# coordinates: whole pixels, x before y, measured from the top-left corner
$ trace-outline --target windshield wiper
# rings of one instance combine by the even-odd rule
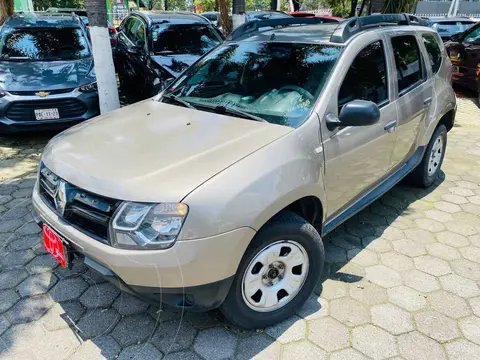
[[[195,109],[195,107],[190,103],[182,99],[175,95],[171,94],[163,94],[162,97],[178,103],[186,107],[191,109]]]
[[[227,114],[234,115],[248,119],[257,121],[262,122],[269,122],[264,119],[255,115],[239,110],[228,107],[222,106],[214,106],[216,107],[205,106],[210,108],[214,110],[216,113],[221,114]],[[204,106],[203,103],[201,106]]]

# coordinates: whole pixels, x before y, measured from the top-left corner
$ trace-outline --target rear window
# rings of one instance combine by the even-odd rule
[[[433,74],[437,73],[440,67],[442,59],[442,55],[441,51],[440,46],[437,39],[434,35],[430,34],[423,34],[422,37],[425,46],[429,56],[429,60],[432,70]]]
[[[210,25],[200,24],[181,24],[177,25],[165,24],[159,24],[153,26],[151,31],[153,52],[157,55],[180,54],[189,54],[202,55],[221,43],[220,37]]]
[[[0,41],[0,59],[5,60],[46,61],[63,60],[71,60],[84,58],[90,56],[90,51],[88,46],[88,42],[83,32],[80,28],[28,28],[10,29],[6,28],[1,34]]]
[[[421,61],[421,57],[418,45],[415,36],[411,35],[401,36],[391,38],[396,66],[397,70],[398,88],[399,93],[406,92],[412,88],[423,79],[424,75],[422,70]]]

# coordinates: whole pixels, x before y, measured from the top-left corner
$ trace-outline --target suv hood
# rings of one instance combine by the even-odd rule
[[[195,62],[195,61],[201,57],[201,55],[185,54],[175,54],[171,55],[156,55],[151,57],[156,63],[162,67],[172,75],[176,77]]]
[[[189,193],[210,178],[244,157],[293,130],[289,127],[236,118],[162,103],[150,99],[131,106],[117,110],[71,128],[52,139],[45,149],[42,160],[49,169],[62,178],[79,187],[97,194],[121,200],[148,202],[179,202]]]
[[[74,88],[95,81],[95,77],[92,71],[93,65],[93,59],[90,57],[85,59],[64,61],[8,61],[0,60],[0,89],[8,91],[44,91]]]

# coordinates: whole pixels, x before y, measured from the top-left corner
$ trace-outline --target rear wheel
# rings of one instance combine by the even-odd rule
[[[293,314],[299,309],[312,293],[321,275],[325,255],[322,240],[314,227],[301,217],[294,213],[284,212],[274,218],[261,229],[255,237],[244,255],[227,298],[221,306],[221,310],[232,323],[245,328],[263,328],[284,320]]]
[[[409,176],[409,180],[415,185],[421,187],[428,187],[432,185],[439,175],[443,161],[445,153],[447,141],[447,130],[444,124],[440,124],[436,129],[433,134],[424,154],[422,161]]]

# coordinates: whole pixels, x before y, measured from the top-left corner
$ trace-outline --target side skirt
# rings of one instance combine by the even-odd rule
[[[399,182],[414,169],[419,165],[423,157],[425,146],[420,146],[407,162],[394,173],[373,189],[350,206],[337,215],[335,215],[332,219],[328,219],[323,227],[322,236],[325,235],[379,198]]]

